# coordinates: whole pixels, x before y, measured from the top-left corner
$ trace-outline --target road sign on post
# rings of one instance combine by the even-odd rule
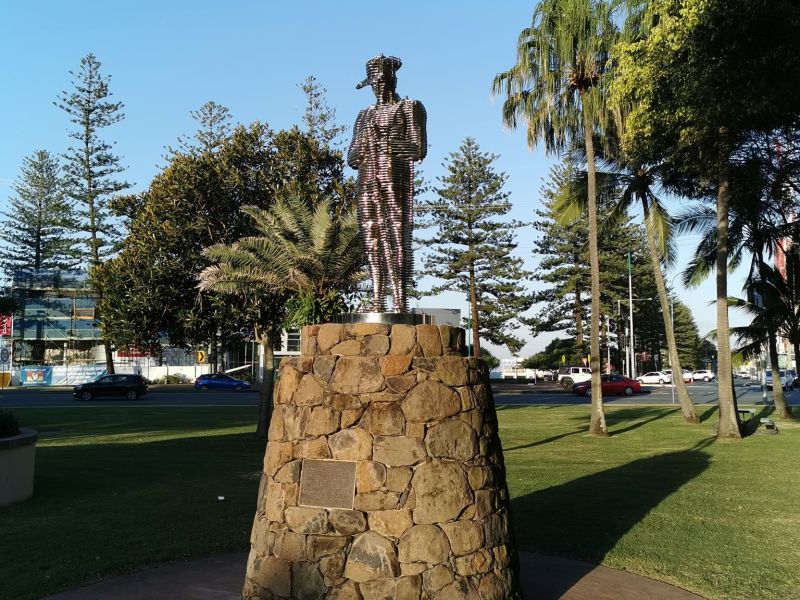
[[[204,351],[198,351],[196,354],[196,358],[198,363],[203,365],[206,361],[206,352]]]
[[[13,319],[12,315],[0,315],[0,337],[8,337],[12,336],[13,330]]]

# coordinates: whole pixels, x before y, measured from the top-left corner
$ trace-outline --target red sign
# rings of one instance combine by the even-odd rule
[[[11,315],[0,315],[0,337],[12,336],[13,326],[13,319]]]

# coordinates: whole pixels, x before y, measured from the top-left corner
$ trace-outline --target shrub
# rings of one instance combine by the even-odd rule
[[[12,412],[8,411],[0,410],[0,438],[13,436],[19,434],[19,422],[16,416]]]
[[[157,384],[182,384],[189,383],[189,378],[183,374],[180,373],[176,374],[171,374],[163,376],[153,381],[152,383]]]

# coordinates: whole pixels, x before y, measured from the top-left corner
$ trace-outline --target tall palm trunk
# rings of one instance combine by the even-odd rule
[[[717,193],[717,219],[716,298],[718,350],[718,388],[720,417],[719,422],[718,439],[741,439],[741,431],[736,400],[733,391],[733,385],[728,310],[727,273],[728,259],[728,226],[730,193],[728,176],[726,167],[718,182]]]
[[[796,374],[800,372],[800,342],[795,341],[792,343],[794,352],[795,362],[794,367]],[[794,414],[792,413],[791,408],[787,406],[788,417],[794,418]],[[791,365],[791,361],[789,364]]]
[[[772,385],[773,397],[776,411],[781,418],[790,418],[791,414],[786,403],[783,387],[780,378],[780,372],[777,342],[777,335],[775,331],[771,329],[768,333],[768,345],[770,362],[772,373]]]
[[[263,377],[259,393],[257,424],[256,436],[260,438],[266,438],[268,433],[269,426],[271,419],[273,406],[272,401],[274,382],[274,350],[272,342],[268,335],[260,335],[256,329],[256,338],[262,349],[262,367]]]
[[[582,300],[580,289],[576,284],[574,317],[576,330],[575,351],[575,358],[579,363],[584,351],[583,329],[584,325],[583,323]]]
[[[659,252],[654,239],[649,230],[649,221],[650,213],[646,198],[641,197],[645,222],[648,231],[646,235],[650,257],[665,326],[670,363],[670,367],[672,371],[672,385],[676,387],[683,415],[686,421],[690,423],[700,423],[699,418],[696,413],[694,404],[683,379],[683,373],[675,339],[673,319],[661,266]]]
[[[608,432],[603,405],[600,368],[599,320],[600,316],[600,279],[597,218],[595,154],[593,144],[592,135],[593,129],[586,109],[582,111],[587,162],[588,180],[588,220],[589,254],[591,281],[590,347],[591,389],[591,414],[589,430],[589,436],[607,436]]]
[[[770,323],[767,333],[767,342],[770,365],[773,375],[772,391],[776,411],[781,418],[791,418],[791,412],[787,405],[783,388],[780,378],[780,371],[777,344],[777,330],[775,326]],[[758,243],[757,260],[760,280],[764,281],[766,270],[766,263],[764,259],[763,251],[764,243]]]

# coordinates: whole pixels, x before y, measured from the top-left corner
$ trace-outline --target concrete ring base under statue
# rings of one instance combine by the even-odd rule
[[[343,324],[370,323],[378,323],[395,325],[397,324],[408,325],[433,324],[433,316],[422,313],[390,313],[369,312],[365,313],[344,313],[333,318],[333,322]]]

